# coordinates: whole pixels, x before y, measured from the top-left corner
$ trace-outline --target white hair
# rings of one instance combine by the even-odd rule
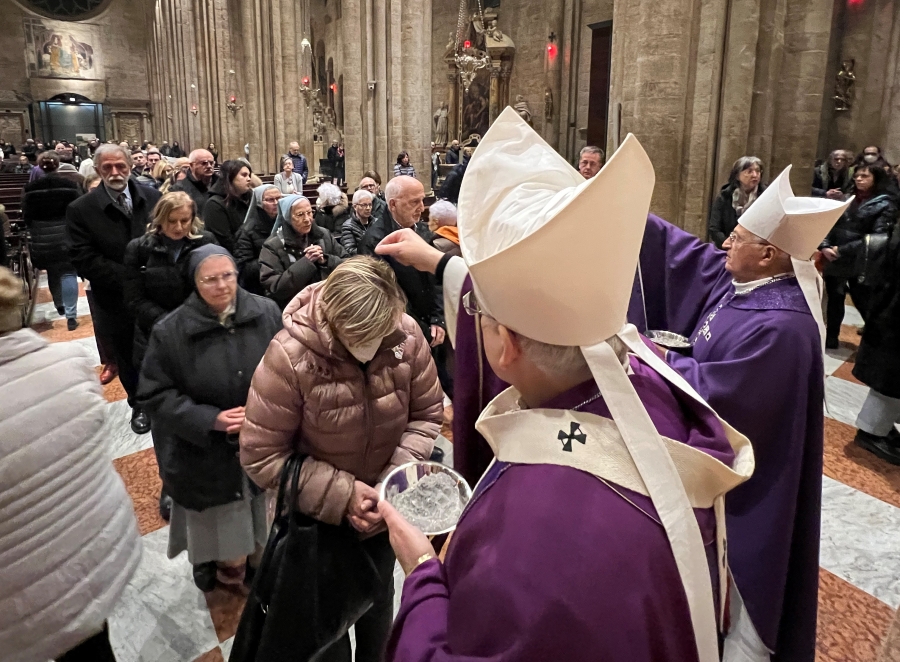
[[[554,376],[560,376],[571,375],[583,369],[588,364],[579,346],[562,346],[543,343],[516,333],[523,353],[527,359],[547,375]],[[616,335],[607,340],[623,364],[627,359],[627,347]]]
[[[100,165],[105,157],[111,157],[115,154],[121,154],[130,168],[133,167],[133,163],[130,151],[117,144],[104,144],[99,146],[95,152],[93,158],[95,168],[99,168]]]
[[[438,227],[447,226],[457,226],[457,207],[452,203],[446,200],[439,200],[432,204],[429,209],[429,217]]]
[[[318,196],[317,203],[317,207],[335,206],[341,204],[342,200],[342,193],[339,187],[330,183],[322,183],[317,190]]]
[[[363,189],[359,189],[353,194],[352,201],[354,205],[361,203],[361,202],[372,201],[374,197],[370,192]]]

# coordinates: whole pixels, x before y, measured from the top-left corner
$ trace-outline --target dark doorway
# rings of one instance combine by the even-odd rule
[[[607,142],[611,55],[612,39],[612,21],[607,21],[590,25],[592,33],[588,119],[587,132],[587,144],[597,146],[605,151]]]
[[[103,104],[91,102],[89,98],[76,94],[65,93],[55,96],[47,101],[32,103],[30,107],[35,138],[48,142],[53,139],[66,141],[77,144],[80,136],[95,136],[102,141],[105,140],[105,129],[103,115]]]

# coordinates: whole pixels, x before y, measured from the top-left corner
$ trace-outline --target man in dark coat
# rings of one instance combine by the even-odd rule
[[[129,181],[132,165],[129,153],[118,145],[102,145],[95,154],[95,168],[103,180],[102,184],[70,205],[67,210],[67,230],[71,261],[81,277],[90,281],[95,305],[94,325],[112,341],[121,383],[133,408],[131,426],[135,433],[144,434],[150,430],[149,418],[135,403],[138,373],[133,362],[134,321],[124,300],[123,284],[126,273],[124,257],[127,244],[133,239],[143,235],[150,219],[153,208],[162,195],[158,191]]]
[[[837,200],[843,199],[844,194],[850,192],[853,187],[853,179],[847,156],[844,150],[833,150],[827,162],[823,163],[815,168],[812,186],[812,196],[819,197],[826,197]]]
[[[279,160],[280,163],[284,159],[290,159],[294,166],[293,172],[301,176],[304,184],[307,182],[309,171],[306,157],[301,153],[299,143],[295,141],[290,143],[288,153],[283,155]]]
[[[460,188],[465,175],[472,152],[471,148],[466,148],[463,153],[463,162],[455,166],[447,176],[440,191],[440,198],[448,200],[454,204],[458,203]]]
[[[215,182],[214,172],[215,160],[209,151],[202,149],[191,151],[190,158],[190,169],[185,178],[171,187],[171,191],[185,191],[196,204],[198,216],[203,217],[204,208],[211,195],[210,189]]]
[[[458,140],[453,140],[445,155],[445,163],[454,165],[459,164],[460,160],[460,146]]]
[[[66,241],[66,210],[69,204],[77,200],[80,194],[78,184],[54,172],[25,186],[22,207],[23,218],[30,232],[31,259],[36,268],[47,270],[48,283],[57,312],[66,317],[68,330],[73,331],[78,327],[77,314],[78,286],[76,270],[70,261]]]

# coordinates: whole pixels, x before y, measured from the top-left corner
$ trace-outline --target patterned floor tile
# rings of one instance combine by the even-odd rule
[[[822,568],[820,573],[817,662],[876,662],[883,639],[893,616],[892,610],[882,602]]]
[[[105,399],[109,402],[114,402],[127,399],[127,394],[118,377],[106,385],[101,385],[102,387]],[[95,369],[99,381],[100,374],[103,370],[103,366],[98,365]]]
[[[216,647],[215,649],[208,651],[194,660],[194,662],[225,662],[227,658],[224,657],[221,647]]]
[[[52,296],[49,287],[39,287],[36,293],[35,302],[38,304],[52,302]],[[86,283],[83,281],[79,281],[79,297],[85,297],[85,289]]]
[[[161,489],[161,482],[154,450],[151,448],[114,459],[113,464],[121,476],[128,492],[132,500],[141,536],[165,527],[167,523],[159,516],[159,497]]]
[[[78,318],[79,326],[76,330],[70,332],[67,328],[67,321],[61,318],[51,322],[47,321],[40,322],[33,324],[31,328],[37,332],[49,342],[55,342],[68,341],[85,338],[94,338],[94,332],[91,315],[85,315]]]
[[[204,594],[219,641],[224,642],[232,638],[235,634],[247,597],[247,591],[237,588],[225,587],[220,585],[212,592]]]
[[[152,447],[152,433],[137,435],[131,430],[130,423],[132,411],[126,400],[107,403],[107,416],[102,433],[105,436],[114,458],[122,457]]]
[[[866,386],[848,381],[835,376],[826,378],[827,416],[855,427],[856,419],[869,390]]]
[[[824,466],[825,475],[900,509],[900,467],[889,464],[853,443],[856,432],[855,427],[826,417],[825,423]]]

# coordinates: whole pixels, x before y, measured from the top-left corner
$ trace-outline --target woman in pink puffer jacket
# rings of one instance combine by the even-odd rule
[[[404,313],[405,299],[388,264],[368,257],[355,257],[339,265],[324,283],[313,284],[301,291],[288,305],[283,314],[285,328],[274,337],[253,377],[240,438],[241,462],[249,477],[265,489],[276,489],[286,460],[295,450],[307,455],[300,476],[299,509],[319,521],[339,525],[345,518],[360,532],[370,536],[364,541],[385,583],[385,592],[356,624],[357,660],[380,659],[392,620],[394,557],[383,528],[377,509],[378,484],[393,468],[410,461],[428,459],[443,418],[442,395],[430,349],[417,323]],[[348,636],[333,646],[351,651]]]

